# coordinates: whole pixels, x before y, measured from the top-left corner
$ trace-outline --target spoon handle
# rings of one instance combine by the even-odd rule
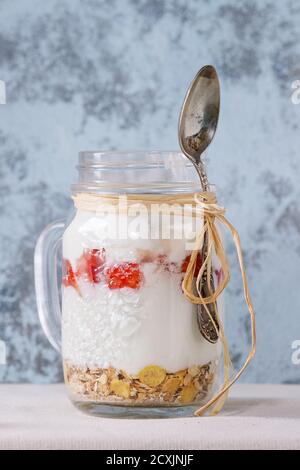
[[[204,305],[198,305],[197,312],[197,321],[200,332],[205,339],[211,343],[217,343],[219,336],[219,325],[217,317],[217,306],[215,302],[206,305],[211,317],[209,315]],[[202,187],[204,191],[209,191],[209,185],[206,170],[201,158],[200,159],[196,168],[199,175]],[[208,297],[210,293],[207,276],[207,264],[197,289],[202,297]],[[205,233],[201,253],[202,260],[206,259],[208,248],[208,238],[207,233]],[[214,281],[212,273],[210,269],[210,286],[213,291],[214,289]],[[214,325],[215,322],[217,329],[217,331]]]
[[[197,321],[199,329],[202,335],[205,339],[211,343],[217,343],[219,336],[219,325],[217,315],[217,307],[215,302],[206,305],[211,317],[210,317],[204,305],[198,305],[197,312]],[[201,294],[202,297],[206,297],[210,295],[210,291],[207,276],[207,264],[197,289]],[[208,244],[208,240],[207,233],[205,233],[203,242],[202,253],[202,259],[206,259],[205,258],[207,254]],[[212,272],[210,275],[210,284],[212,291],[214,288],[214,282]]]
[[[207,175],[204,164],[203,163],[201,159],[200,159],[197,165],[194,165],[196,169],[200,179],[201,184],[203,191],[209,191],[209,185]]]

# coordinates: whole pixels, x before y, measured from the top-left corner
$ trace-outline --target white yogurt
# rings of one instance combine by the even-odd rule
[[[196,319],[196,307],[185,299],[181,289],[182,273],[170,272],[165,270],[154,261],[140,264],[144,278],[144,282],[139,289],[124,288],[111,290],[104,282],[92,285],[80,278],[78,282],[82,296],[71,286],[63,288],[63,359],[76,366],[105,368],[110,366],[134,374],[144,367],[153,364],[164,367],[169,373],[195,365],[203,365],[215,359],[219,353],[219,344],[211,344],[204,340],[198,329]],[[71,262],[74,267],[84,248],[106,248],[106,263],[131,262],[140,262],[141,254],[146,250],[153,254],[153,260],[158,255],[165,254],[170,261],[181,263],[187,254],[184,240],[149,240],[117,239],[107,239],[104,228],[113,223],[110,215],[99,217],[90,212],[79,211],[64,234],[63,245],[63,256]]]

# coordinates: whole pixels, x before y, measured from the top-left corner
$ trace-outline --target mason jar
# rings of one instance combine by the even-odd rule
[[[221,349],[219,340],[211,344],[200,332],[197,320],[197,306],[189,301],[184,294],[182,284],[193,250],[192,241],[203,225],[203,219],[190,209],[193,195],[201,190],[197,173],[185,156],[176,152],[99,152],[79,153],[79,180],[72,187],[74,211],[67,223],[59,221],[49,225],[40,235],[35,252],[35,276],[38,311],[42,327],[51,344],[62,353],[65,382],[72,402],[80,409],[92,415],[126,417],[168,417],[190,415],[197,407],[208,402],[214,392],[218,379]],[[214,282],[219,283],[220,270],[217,261],[213,259],[212,271]],[[201,250],[197,256],[194,272],[195,279],[202,263]],[[217,302],[220,317],[224,316],[222,303],[219,298]],[[57,286],[60,267],[62,265],[61,288]]]

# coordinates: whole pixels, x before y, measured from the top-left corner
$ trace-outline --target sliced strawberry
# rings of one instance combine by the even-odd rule
[[[105,249],[86,249],[80,257],[77,262],[77,268],[76,275],[79,277],[85,277],[89,282],[94,283],[99,283],[101,279],[101,276],[103,269],[105,261]]]
[[[105,272],[106,279],[109,289],[120,289],[126,287],[134,289],[138,289],[141,284],[143,279],[143,275],[137,263],[124,263],[107,268]]]
[[[166,271],[170,273],[180,273],[180,267],[176,262],[170,261],[169,260],[166,254],[161,254],[159,255],[158,255],[155,261],[157,265],[161,266],[162,267],[164,271]]]
[[[74,271],[73,272],[72,266],[69,260],[65,259],[63,259],[62,266],[62,284],[66,287],[72,286],[79,294],[79,288]]]
[[[202,264],[202,258],[199,252],[197,255],[195,271],[194,272],[194,277],[197,277],[201,268]],[[184,260],[182,263],[181,268],[181,272],[184,273],[186,272],[191,258],[191,255],[188,255]]]
[[[169,269],[169,264],[168,260],[167,255],[163,254],[159,254],[161,255],[158,255],[155,261],[156,264],[163,267],[165,271],[168,271]]]

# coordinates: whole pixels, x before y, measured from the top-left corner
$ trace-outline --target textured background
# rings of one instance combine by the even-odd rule
[[[177,148],[177,117],[186,88],[199,67],[212,62],[220,73],[222,89],[222,110],[218,131],[210,152],[209,170],[212,181],[218,185],[222,203],[228,207],[228,216],[239,229],[243,241],[250,283],[258,321],[258,350],[256,358],[242,380],[262,382],[300,382],[300,367],[291,363],[291,341],[300,338],[300,287],[299,126],[300,105],[291,104],[292,81],[300,78],[300,5],[298,0],[257,1],[201,0],[118,0],[49,0],[0,0],[0,78],[7,83],[7,105],[0,106],[0,277],[0,337],[7,342],[8,364],[0,367],[0,379],[7,382],[22,381],[49,382],[61,380],[60,359],[47,342],[38,324],[33,287],[33,249],[38,234],[47,223],[66,214],[69,206],[69,186],[76,177],[75,167],[78,149]],[[249,347],[248,325],[239,281],[233,280],[227,297],[228,329],[236,365]]]

